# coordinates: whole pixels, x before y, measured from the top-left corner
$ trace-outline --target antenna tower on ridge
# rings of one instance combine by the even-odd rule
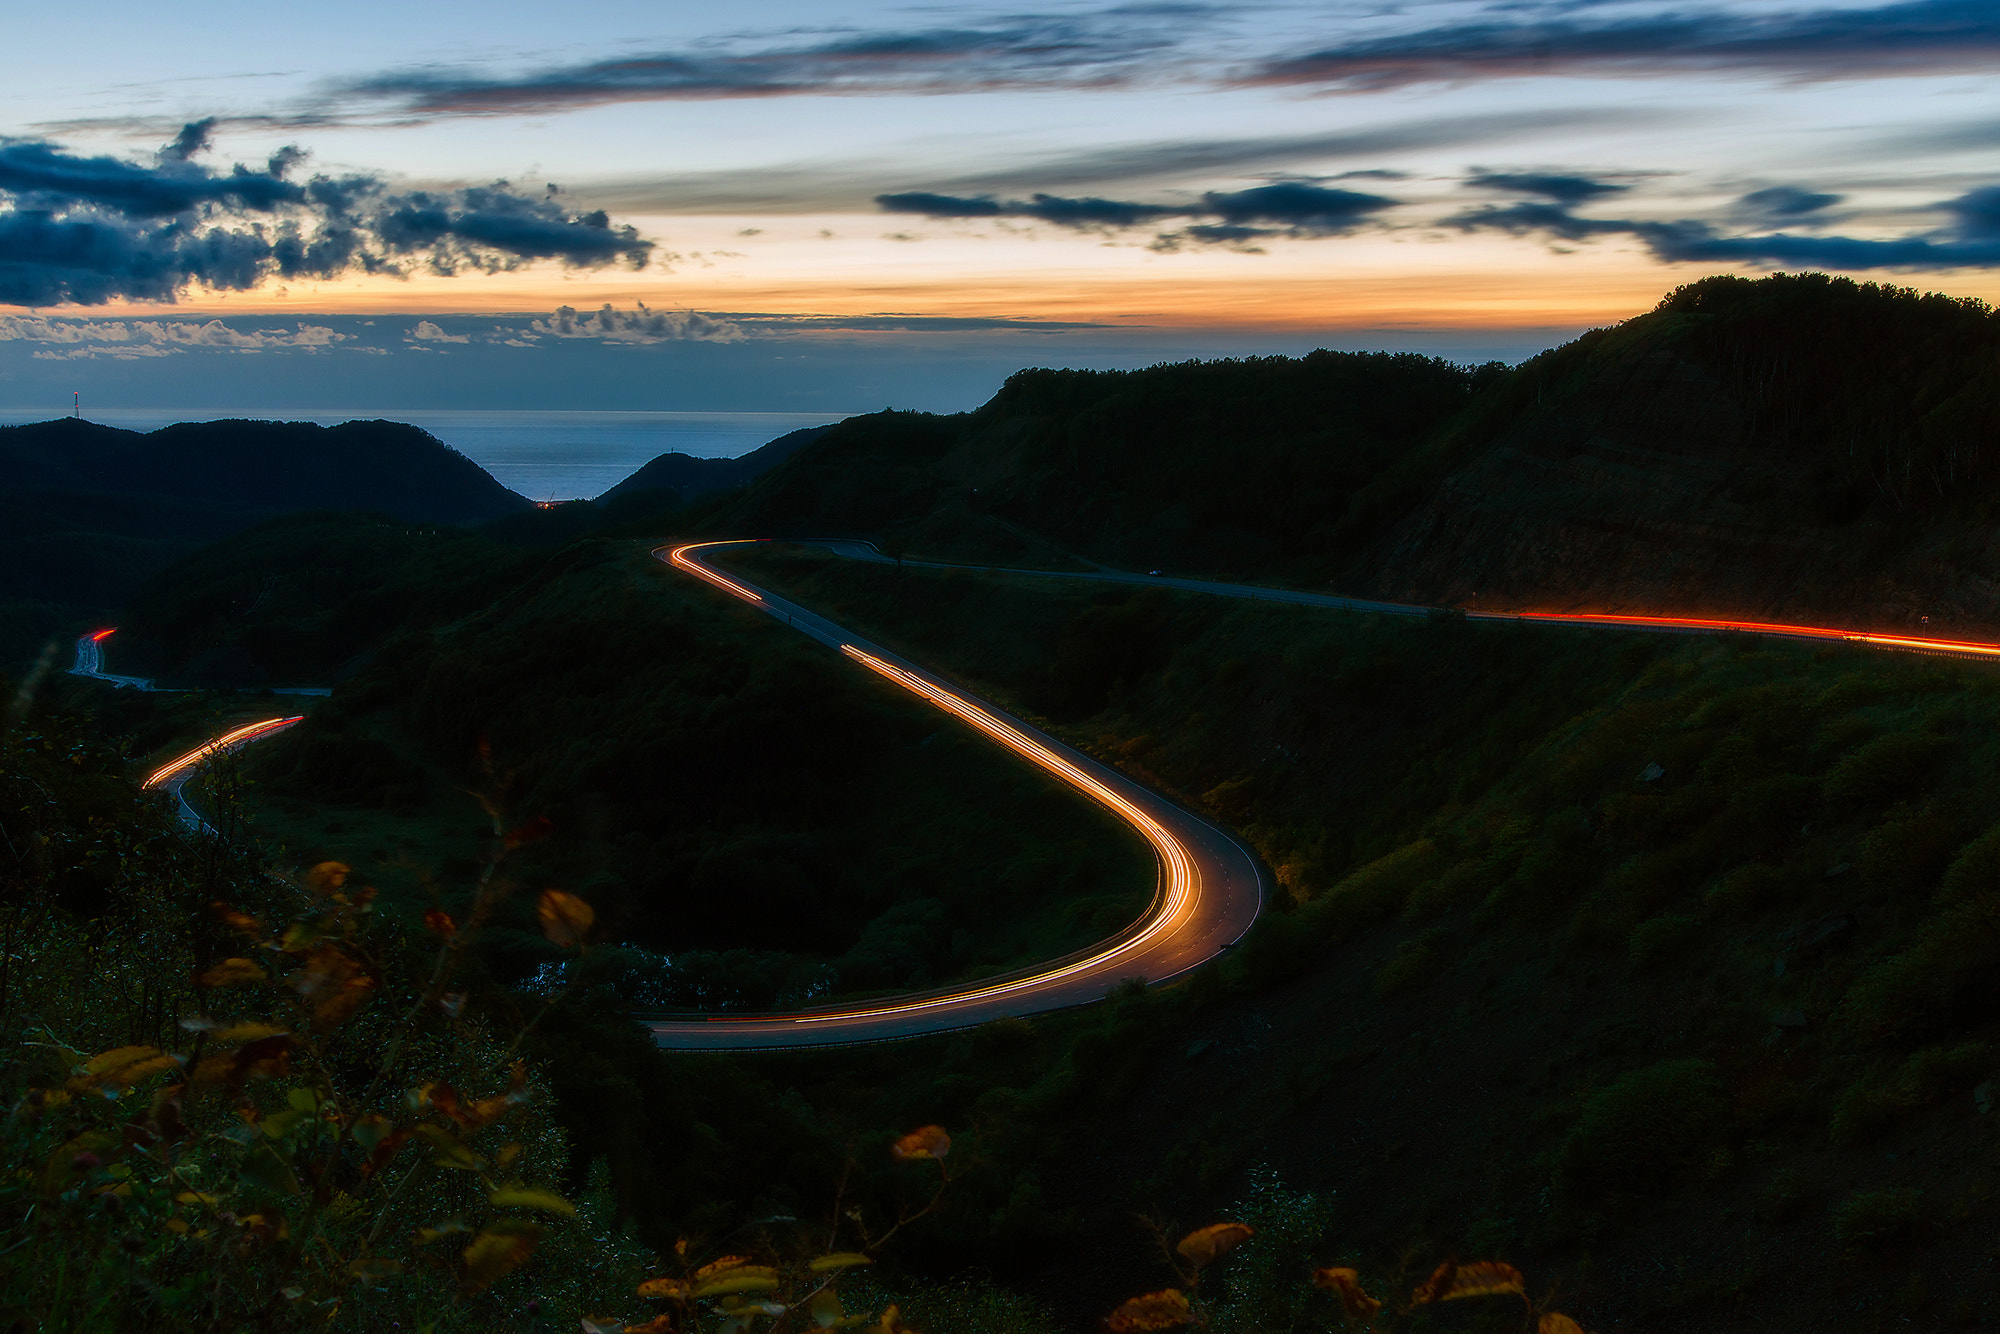
[[[73,391],[73,419],[80,419],[80,391]]]

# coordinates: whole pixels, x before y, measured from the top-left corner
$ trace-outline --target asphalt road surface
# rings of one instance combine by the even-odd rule
[[[1126,933],[1094,950],[1007,978],[933,994],[777,1015],[679,1018],[649,1024],[661,1045],[678,1048],[754,1048],[858,1042],[940,1031],[1097,1000],[1126,978],[1162,981],[1211,959],[1242,937],[1261,906],[1264,888],[1253,859],[1233,837],[950,684],[892,656],[808,610],[710,564],[704,554],[748,541],[660,547],[655,555],[770,614],[950,712],[1114,810],[1151,842],[1161,860],[1162,889],[1145,916]],[[1508,621],[1688,634],[1740,633],[1799,640],[1838,641],[1898,650],[1979,658],[2000,657],[2000,644],[1861,632],[1838,628],[1715,619],[1555,612],[1463,612],[1294,590],[1115,570],[1101,565],[1078,571],[1022,570],[907,560],[899,563],[918,568],[979,570],[1016,576],[1141,585],[1238,598],[1398,616],[1464,615],[1470,621]],[[865,540],[823,539],[791,543],[819,546],[847,559],[898,565]]]
[[[659,547],[654,555],[837,651],[892,686],[909,691],[1113,812],[1152,847],[1159,862],[1159,886],[1145,914],[1126,931],[1087,950],[1011,974],[928,993],[769,1015],[690,1015],[647,1021],[661,1046],[684,1049],[757,1049],[859,1043],[945,1031],[1097,1001],[1125,981],[1163,982],[1213,959],[1241,939],[1261,910],[1266,887],[1253,855],[1228,832],[974,696],[807,609],[711,564],[706,555],[750,540]],[[1764,622],[1565,612],[1463,612],[1286,589],[1120,571],[1101,566],[1079,571],[1010,570],[905,560],[912,567],[985,571],[1018,576],[1132,584],[1239,598],[1398,616],[1462,615],[1472,621],[1508,621],[1688,634],[1736,633],[1973,658],[2000,658],[2000,644]],[[180,791],[204,759],[219,751],[236,749],[297,723],[299,718],[272,718],[228,732],[164,766],[145,783],[175,795],[183,822],[195,830],[207,828]],[[148,680],[104,673],[102,643],[108,630],[78,639],[73,674],[145,690],[157,688]],[[794,544],[819,546],[849,559],[897,564],[864,540],[828,539]],[[326,694],[315,688],[283,693]]]
[[[183,826],[196,833],[213,831],[185,797],[185,784],[197,774],[204,763],[218,754],[233,753],[254,742],[282,731],[303,720],[304,715],[267,719],[243,725],[208,741],[157,769],[141,784],[145,790],[158,790],[169,794],[175,802],[178,816]]]
[[[157,686],[152,679],[106,673],[104,667],[103,641],[115,633],[115,627],[80,636],[75,643],[74,658],[69,674],[108,683],[116,687],[131,688],[144,692],[177,693],[176,688]],[[271,689],[268,693],[276,694],[325,697],[331,695],[331,689],[323,687],[288,687]]]
[[[1093,948],[1022,972],[932,993],[764,1016],[732,1015],[662,1019],[648,1024],[661,1046],[688,1049],[750,1049],[857,1043],[950,1030],[1097,1001],[1128,979],[1161,982],[1210,961],[1244,935],[1262,907],[1265,883],[1254,857],[1235,837],[1078,751],[809,610],[710,565],[703,554],[737,542],[661,547],[655,554],[848,657],[858,667],[926,701],[1112,811],[1151,845],[1159,861],[1159,883],[1149,909],[1131,928]]]

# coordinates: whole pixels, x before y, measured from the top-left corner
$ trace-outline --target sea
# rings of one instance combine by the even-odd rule
[[[673,451],[704,458],[737,457],[795,429],[842,420],[846,413],[742,412],[291,409],[286,410],[101,408],[83,414],[93,422],[144,432],[177,422],[240,418],[333,424],[356,419],[384,419],[417,425],[481,466],[504,485],[531,500],[548,501],[595,498],[655,457]],[[0,426],[49,419],[48,409],[0,409]]]

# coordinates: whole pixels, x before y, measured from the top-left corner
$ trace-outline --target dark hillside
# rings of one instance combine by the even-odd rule
[[[600,504],[650,491],[675,493],[683,503],[715,491],[748,484],[823,435],[830,426],[797,429],[737,458],[701,458],[674,451],[657,457],[596,499]]]
[[[1190,1225],[1222,1216],[1273,1171],[1289,1188],[1294,1268],[1259,1260],[1280,1290],[1317,1263],[1420,1278],[1436,1256],[1516,1262],[1593,1329],[1817,1331],[1973,1324],[1992,1320],[1990,1150],[2000,1023],[2000,796],[2000,680],[1990,665],[1779,643],[1354,615],[1178,593],[864,565],[772,544],[731,558],[747,574],[1064,727],[1067,736],[1241,830],[1275,869],[1280,898],[1238,952],[1204,980],[1079,1018],[1067,1055],[1002,1076],[960,1050],[936,1115],[977,1125],[999,1197],[1034,1200],[1038,1218],[953,1216],[957,1244],[1058,1303],[1075,1330],[1159,1271],[1134,1213]],[[1329,1310],[1325,1326],[1238,1316],[1218,1329],[1340,1328]]]
[[[229,510],[368,509],[416,522],[472,523],[529,507],[526,500],[505,489],[481,468],[417,427],[385,421],[353,421],[326,428],[313,423],[234,420],[177,424],[144,434],[67,419],[0,429],[0,471],[14,488],[178,497]]]
[[[1025,532],[1112,565],[1267,580],[1446,605],[1687,611],[1844,624],[2000,634],[2000,550],[1991,537],[2000,476],[2000,319],[1982,303],[1817,275],[1711,279],[1676,290],[1654,311],[1507,369],[1468,370],[1413,356],[1333,354],[1163,366],[1140,372],[1020,372],[976,413],[947,418],[888,413],[844,421],[713,523],[734,533],[866,536],[925,555],[979,562],[1023,558]]]
[[[1128,372],[1030,370],[1017,373],[978,412],[952,417],[893,412],[848,419],[768,479],[726,520],[744,531],[777,534],[865,533],[913,550],[976,559],[1019,553],[1011,523],[1109,562],[1243,576],[1314,578],[1370,528],[1352,506],[1361,489],[1470,402],[1477,384],[1492,376],[1416,355],[1321,352],[1299,359],[1279,357],[1168,365]]]
[[[30,657],[48,636],[69,634],[118,607],[146,580],[195,549],[277,515],[306,510],[361,509],[420,524],[469,523],[527,510],[531,503],[507,490],[479,467],[417,428],[388,422],[351,422],[327,429],[310,423],[231,421],[179,424],[146,434],[66,419],[0,429],[0,662]]]
[[[1675,291],[1653,313],[1530,360],[1490,393],[1479,417],[1431,446],[1435,483],[1352,573],[1352,587],[1439,603],[1679,610],[1884,627],[1922,624],[1979,633],[2000,629],[2000,552],[1989,540],[2000,484],[2000,320],[1984,304],[1809,275],[1763,279],[1712,278]]]
[[[547,559],[547,551],[523,550],[467,529],[405,523],[383,515],[320,512],[274,519],[184,557],[140,587],[127,606],[113,651],[119,671],[182,683],[224,688],[332,684],[391,635],[477,610]]]
[[[281,806],[312,801],[346,807],[323,825],[291,831],[327,856],[370,854],[354,829],[454,808],[458,825],[478,813],[464,793],[503,784],[515,809],[553,821],[552,836],[523,857],[532,874],[575,887],[593,903],[610,939],[676,955],[675,969],[635,983],[656,1004],[730,1003],[756,1009],[835,992],[918,988],[1060,954],[1110,935],[1139,914],[1155,878],[1146,848],[1096,808],[948,726],[929,710],[858,677],[830,654],[774,633],[759,615],[717,603],[710,589],[664,567],[639,546],[587,541],[539,559],[482,610],[447,625],[417,627],[395,639],[296,730],[257,749],[250,762]]]

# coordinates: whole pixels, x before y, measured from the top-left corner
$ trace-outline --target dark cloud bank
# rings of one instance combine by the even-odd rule
[[[418,118],[529,113],[622,102],[818,95],[881,95],[1114,86],[1166,59],[1219,11],[1213,5],[1168,3],[1118,6],[1091,14],[999,16],[962,25],[894,31],[838,32],[757,47],[717,45],[554,67],[514,76],[492,76],[441,69],[406,70],[355,80],[332,91],[334,102],[387,102],[396,114]]]
[[[1555,75],[1713,71],[1813,78],[1847,78],[1989,70],[2000,57],[2000,7],[1991,0],[1909,0],[1870,8],[1800,8],[1757,13],[1723,12],[1693,6],[1641,17],[1590,17],[1574,4],[1525,5],[1505,18],[1480,20],[1337,44],[1267,61],[1242,77],[1244,83],[1310,85],[1357,91],[1422,83]]]
[[[1573,242],[1616,233],[1636,237],[1662,262],[1693,262],[1854,272],[1875,269],[1941,270],[2000,266],[2000,186],[1978,189],[1940,205],[1950,220],[1945,227],[1903,237],[1875,239],[1781,231],[1731,236],[1708,223],[1692,220],[1667,221],[1587,217],[1574,212],[1574,200],[1525,201],[1474,208],[1444,219],[1442,224],[1464,231],[1490,230]],[[1741,212],[1773,224],[1810,224],[1817,214],[1838,202],[1839,196],[1775,186],[1746,196],[1738,202]]]
[[[791,96],[946,94],[1028,89],[1106,89],[1150,79],[1178,78],[1211,83],[1300,85],[1349,90],[1527,76],[1705,70],[1810,78],[1875,77],[1990,68],[2000,56],[2000,7],[1987,0],[1908,0],[1869,8],[1805,7],[1751,13],[1692,4],[1647,16],[1596,16],[1575,0],[1496,5],[1480,18],[1272,55],[1242,68],[1201,45],[1233,17],[1229,6],[1195,2],[1122,5],[1071,15],[998,15],[951,26],[827,33],[759,42],[742,39],[506,74],[439,68],[391,71],[331,87],[317,107],[280,123],[312,124],[368,106],[401,118],[529,114],[621,102]]]
[[[396,191],[380,178],[365,175],[296,177],[303,153],[285,149],[260,167],[210,168],[193,160],[206,149],[210,121],[189,125],[148,164],[70,154],[54,144],[29,140],[0,143],[0,304],[31,307],[102,303],[119,298],[171,302],[196,283],[214,290],[246,290],[270,279],[327,279],[354,272],[376,274],[493,272],[548,258],[576,267],[644,266],[653,247],[628,226],[615,226],[603,212],[571,213],[554,191],[530,196],[504,183],[449,191]]]
[[[1445,217],[1434,224],[1464,232],[1493,231],[1572,242],[1619,233],[1639,238],[1659,261],[1860,271],[1873,269],[1944,270],[2000,266],[2000,186],[1981,188],[1939,205],[1951,221],[1943,228],[1896,238],[1870,239],[1775,230],[1733,235],[1706,221],[1589,217],[1576,210],[1627,193],[1631,186],[1582,174],[1475,171],[1460,182],[1464,187],[1518,196],[1512,203],[1480,205]],[[1209,192],[1193,203],[1155,203],[1037,193],[1023,199],[913,192],[880,195],[875,202],[886,211],[949,220],[1023,219],[1079,230],[1109,231],[1157,225],[1169,219],[1189,219],[1180,228],[1156,234],[1150,248],[1169,252],[1193,245],[1226,245],[1245,250],[1268,238],[1314,239],[1347,235],[1374,222],[1400,200],[1302,181],[1282,181],[1232,192]],[[1775,228],[1817,225],[1842,196],[1776,185],[1742,196],[1729,213],[1736,222]]]
[[[1322,237],[1349,234],[1398,200],[1301,181],[1285,181],[1232,192],[1209,192],[1192,204],[1152,204],[1087,197],[1071,199],[1038,192],[1026,200],[1002,200],[989,196],[962,197],[924,192],[880,195],[875,202],[887,212],[918,214],[936,219],[1027,219],[1080,230],[1120,229],[1157,223],[1171,217],[1214,218],[1215,222],[1193,222],[1177,231],[1159,233],[1152,247],[1169,251],[1190,243],[1244,245],[1272,237]]]

